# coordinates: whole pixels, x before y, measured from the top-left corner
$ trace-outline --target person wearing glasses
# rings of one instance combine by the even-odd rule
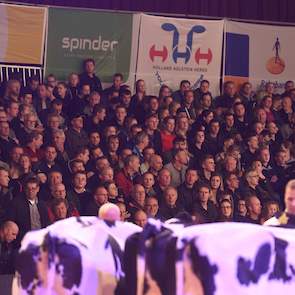
[[[40,189],[39,181],[35,178],[29,178],[24,185],[24,193],[15,198],[12,202],[8,211],[8,216],[9,220],[14,221],[18,225],[19,229],[19,233],[17,241],[19,242],[24,236],[28,231],[42,229],[50,224],[46,203],[38,198],[38,194]]]

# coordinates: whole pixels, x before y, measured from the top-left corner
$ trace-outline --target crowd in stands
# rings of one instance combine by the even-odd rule
[[[119,72],[113,75],[113,85],[103,90],[99,77],[95,75],[95,62],[91,59],[86,59],[83,74],[71,73],[65,82],[58,81],[54,75],[48,75],[43,83],[33,76],[25,88],[17,78],[1,83],[0,106],[0,220],[2,225],[0,232],[0,273],[4,273],[13,252],[27,231],[43,228],[56,221],[73,216],[98,216],[99,207],[108,202],[116,204],[119,208],[122,221],[130,221],[143,227],[149,217],[167,220],[185,212],[190,215],[195,223],[234,221],[261,224],[284,209],[283,196],[286,182],[294,177],[295,167],[295,116],[293,112],[295,105],[295,87],[293,81],[286,81],[284,93],[275,93],[274,83],[267,83],[265,89],[255,92],[247,81],[238,90],[232,81],[224,82],[222,96],[212,97],[209,81],[203,80],[198,89],[191,89],[190,81],[182,80],[177,91],[173,92],[163,84],[157,97],[146,92],[144,79],[136,81],[134,94],[123,82],[123,76]]]

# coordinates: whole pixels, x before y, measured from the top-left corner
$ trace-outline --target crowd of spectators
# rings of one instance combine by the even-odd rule
[[[55,75],[48,75],[43,83],[33,76],[25,88],[16,78],[1,84],[0,117],[0,220],[2,226],[0,232],[1,254],[0,273],[4,271],[1,265],[6,263],[14,246],[18,246],[26,232],[42,228],[56,221],[72,216],[98,216],[98,210],[104,203],[111,202],[119,207],[122,221],[130,221],[144,227],[148,216],[166,220],[183,213],[189,214],[195,223],[234,221],[261,224],[283,208],[283,193],[286,182],[294,177],[295,165],[295,115],[293,111],[295,104],[295,87],[293,81],[285,82],[285,93],[275,93],[274,83],[267,83],[265,89],[255,92],[247,81],[238,90],[232,81],[224,82],[222,96],[212,97],[209,81],[203,80],[198,89],[191,89],[190,81],[182,80],[177,91],[173,92],[163,84],[157,97],[146,92],[144,79],[136,81],[134,94],[123,82],[122,73],[113,74],[113,85],[103,90],[100,80],[95,74],[95,62],[90,58],[83,62],[84,73],[71,73],[66,82],[57,81]]]

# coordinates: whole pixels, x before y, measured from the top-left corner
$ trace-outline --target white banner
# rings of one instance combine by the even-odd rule
[[[253,24],[230,21],[226,21],[225,26],[226,36],[224,50],[225,61],[224,72],[225,80],[232,80],[238,84],[248,81],[252,83],[255,90],[263,88],[267,82],[271,81],[275,84],[276,92],[280,93],[284,91],[284,83],[288,80],[295,80],[295,61],[294,57],[295,47],[295,43],[290,41],[295,38],[295,27],[264,25]]]
[[[160,86],[164,84],[176,91],[179,87],[180,80],[189,80],[194,89],[198,87],[203,79],[209,80],[211,84],[211,92],[216,96],[219,92],[219,84],[221,65],[223,26],[224,21],[213,21],[205,20],[172,18],[142,15],[140,31],[138,59],[137,66],[137,79],[144,79],[147,85],[147,93],[158,95]]]

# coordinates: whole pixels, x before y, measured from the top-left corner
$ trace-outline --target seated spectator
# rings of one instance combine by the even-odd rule
[[[196,116],[194,104],[194,94],[193,90],[186,90],[184,93],[184,97],[182,102],[182,105],[180,109],[180,112],[185,112],[190,123],[192,124],[196,118]]]
[[[27,144],[25,148],[24,149],[24,153],[28,155],[30,158],[31,163],[34,164],[41,160],[43,157],[43,151],[40,149],[43,144],[43,135],[35,131],[29,134],[27,138]]]
[[[150,169],[150,167],[149,163],[151,158],[155,153],[154,149],[152,147],[148,147],[143,150],[144,161],[140,166],[140,172],[142,175]],[[157,175],[157,171],[155,169],[154,173],[151,171],[154,175],[155,172]]]
[[[144,162],[144,157],[143,152],[146,147],[148,147],[149,143],[149,138],[148,134],[143,131],[142,131],[138,133],[137,134],[135,137],[135,144],[132,151],[134,154],[138,156],[141,164]]]
[[[201,129],[196,131],[195,135],[189,150],[194,158],[193,166],[197,169],[201,168],[200,167],[200,161],[206,154],[206,150],[204,142],[205,142],[205,134],[204,130]]]
[[[30,177],[36,176],[35,175],[32,170],[32,165],[30,156],[26,154],[22,154],[20,158],[19,176],[17,179],[19,183],[19,185],[21,185],[23,181]]]
[[[223,174],[224,175],[226,175],[230,173],[233,173],[239,176],[241,173],[238,166],[238,160],[233,156],[229,154],[227,155],[226,155],[224,160],[222,164],[223,164],[223,170],[222,168]]]
[[[184,98],[185,91],[190,90],[190,86],[191,86],[189,81],[187,80],[182,80],[180,83],[179,90],[173,92],[172,96],[174,101],[179,103],[183,103],[182,102]]]
[[[34,170],[37,173],[43,173],[47,174],[51,171],[58,171],[63,172],[63,170],[61,166],[57,163],[57,152],[55,147],[51,145],[48,145],[44,150],[44,156],[42,160],[37,164],[35,165]]]
[[[210,199],[213,203],[216,207],[217,206],[218,200],[224,189],[223,186],[223,179],[221,175],[217,173],[213,173],[211,176],[210,183]]]
[[[248,136],[247,143],[247,147],[245,151],[242,155],[242,164],[243,168],[247,169],[251,166],[250,165],[258,156],[259,145],[258,138],[256,135],[257,134],[252,134]]]
[[[70,158],[72,158],[77,150],[82,147],[87,146],[88,142],[88,137],[86,133],[83,128],[83,118],[81,114],[77,113],[70,118],[71,125],[70,127],[66,132],[66,147]]]
[[[220,96],[215,99],[215,107],[218,115],[220,115],[225,112],[233,106],[236,94],[236,89],[235,85],[233,81],[226,81],[223,86],[223,95]]]
[[[230,151],[230,147],[231,149],[235,142],[235,138],[230,136],[231,137],[228,137],[224,138],[223,144],[222,151],[216,155],[216,162],[220,163],[220,162],[224,161],[227,155],[229,155]]]
[[[10,202],[12,201],[14,197],[12,187],[9,186],[9,184],[10,180],[8,171],[4,168],[0,168],[0,223],[4,222],[6,219],[7,213],[10,206]]]
[[[261,212],[261,203],[258,197],[254,194],[247,196],[246,201],[247,214],[245,218],[241,220],[244,222],[252,223],[256,224],[260,224]]]
[[[61,125],[62,125],[61,118],[60,116],[54,113],[50,113],[47,117],[46,128],[44,132],[44,141],[45,145],[47,145],[51,143],[52,137],[53,132],[60,129]]]
[[[271,185],[270,181],[264,176],[263,171],[263,167],[261,161],[257,160],[254,160],[251,165],[251,169],[255,170],[258,173],[259,177],[259,185],[263,190],[267,192],[270,197],[274,200],[279,200],[279,197],[272,188]]]
[[[119,189],[121,189],[124,194],[125,197],[129,196],[132,190],[133,186],[133,181],[138,175],[140,164],[140,162],[138,156],[134,155],[129,155],[125,160],[124,164],[124,168],[119,171],[115,176],[115,180],[117,184]]]
[[[216,172],[215,171],[215,164],[214,157],[211,155],[205,155],[201,162],[201,169],[200,179],[204,182],[205,182],[209,183],[211,178],[212,173]]]
[[[171,184],[173,187],[177,187],[184,181],[185,177],[185,173],[187,168],[188,160],[188,156],[186,151],[184,150],[180,150],[180,149],[174,151],[172,161],[164,166],[170,172],[171,176]]]
[[[197,192],[197,186],[199,178],[197,170],[191,168],[186,169],[185,180],[179,187],[178,185],[178,199],[177,201],[187,212],[191,213]]]
[[[96,91],[92,91],[89,96],[89,100],[85,107],[84,108],[83,113],[88,116],[91,116],[93,112],[95,106],[100,104],[101,98],[100,94]]]
[[[229,222],[233,221],[233,211],[232,204],[229,200],[225,199],[220,202],[220,214],[218,219],[217,220],[221,222]]]
[[[51,222],[57,221],[56,220],[56,218],[54,214],[54,210],[53,205],[56,199],[62,199],[66,200],[66,205],[67,213],[68,217],[73,216],[80,216],[80,215],[74,203],[75,200],[71,199],[71,197],[67,195],[65,186],[61,183],[50,186],[52,187],[51,188],[51,198],[48,202],[48,215]]]
[[[206,184],[200,184],[198,188],[198,192],[197,197],[194,204],[193,211],[199,213],[202,218],[205,222],[215,222],[218,216],[217,210],[215,206],[211,200],[210,202],[210,189],[208,185]]]
[[[25,182],[24,187],[24,192],[21,196],[14,198],[9,209],[8,218],[16,223],[19,228],[19,232],[18,241],[19,243],[26,233],[31,230],[35,230],[43,228],[49,225],[50,223],[47,210],[46,205],[43,201],[38,199],[38,193],[40,188],[38,180],[34,178],[30,178]]]
[[[91,200],[90,199],[88,203],[86,206],[85,211],[85,215],[90,216],[98,216],[98,213],[101,206],[107,203],[108,203],[108,192],[105,188],[104,186],[100,186],[95,189],[94,194]]]
[[[269,192],[268,192],[262,188],[259,184],[259,176],[258,172],[255,171],[257,170],[248,170],[245,174],[245,185],[242,193],[244,197],[245,197],[250,194],[253,194],[257,196],[261,202],[266,202],[266,201],[271,199],[272,196],[270,196]]]
[[[154,153],[152,155],[148,156],[148,172],[152,173],[155,176],[153,177],[157,177],[159,173],[159,172],[163,167],[163,160],[161,156]],[[149,153],[147,149],[145,149],[145,154]],[[147,155],[144,157],[147,158]]]
[[[21,156],[24,152],[22,147],[20,146],[15,146],[10,150],[9,173],[12,179],[17,179],[20,175],[20,158]]]
[[[108,137],[107,144],[107,149],[104,153],[104,154],[108,159],[108,160],[112,167],[113,167],[117,170],[119,170],[119,157],[120,143],[119,136],[117,135],[112,135]]]
[[[171,174],[169,170],[165,168],[161,169],[157,178],[157,181],[154,187],[156,194],[156,196],[160,205],[164,202],[164,192],[166,188],[170,186],[171,182]]]
[[[18,228],[17,224],[12,221],[6,221],[5,223],[1,224],[0,231],[0,275],[14,274],[15,271],[14,267],[17,251],[13,242],[17,237],[19,232],[19,228]]]
[[[249,102],[249,100],[246,104],[242,103],[242,102],[234,104],[234,118],[235,122],[234,125],[238,133],[244,138],[247,132],[247,129],[249,125],[249,122],[246,110],[246,106]]]
[[[247,210],[246,203],[245,199],[239,199],[237,203],[237,210],[235,212],[235,221],[238,221],[243,220],[244,216],[245,218],[247,214]]]
[[[91,193],[86,190],[87,180],[86,172],[80,171],[74,174],[72,178],[72,187],[73,188],[68,191],[68,195],[69,199],[73,202],[74,207],[77,208],[78,211],[80,215],[85,215],[85,211],[88,204],[92,198]]]
[[[264,222],[275,216],[280,210],[279,205],[279,203],[275,201],[269,201],[265,203],[262,209],[261,218],[261,224],[264,224]]]
[[[175,133],[174,135],[175,127],[175,121],[174,117],[170,116],[167,116],[163,121],[163,125],[160,135],[161,133],[162,149],[162,153],[164,153],[168,151],[171,151],[173,147],[173,141],[175,138]]]
[[[147,196],[150,197],[155,196],[156,193],[153,187],[155,183],[154,175],[152,173],[148,172],[147,172],[142,176],[143,180],[142,183],[145,189],[146,193]]]
[[[200,97],[199,103],[195,103],[197,104],[195,105],[197,109],[197,115],[200,115],[204,110],[207,111],[211,109],[212,107],[212,100],[213,100],[212,96],[210,92],[206,93],[203,93]]]
[[[26,144],[32,140],[32,136],[30,136],[32,132],[36,133],[40,133],[39,134],[43,132],[43,128],[42,125],[38,125],[38,119],[36,114],[31,111],[24,116],[24,118],[23,127],[16,130],[16,135],[21,145],[25,145]]]
[[[147,213],[146,215],[145,211],[141,210],[137,210],[134,215],[134,223],[139,226],[143,228],[147,222]]]
[[[263,172],[262,170],[263,175],[265,175],[270,181],[270,173],[269,173],[272,168],[272,166],[270,154],[269,148],[267,146],[263,146],[263,147],[259,149],[259,158],[261,162],[263,167]]]
[[[179,214],[179,213],[184,211],[182,207],[178,204],[177,203],[178,195],[177,191],[174,187],[170,186],[169,185],[166,189],[165,187],[164,196],[164,201],[159,210],[159,215],[163,220],[167,220],[172,218]]]
[[[72,216],[80,216],[74,214],[76,213],[70,212],[69,208],[69,204],[67,200],[62,198],[57,198],[52,201],[51,208],[53,213],[54,219],[51,221],[54,222],[60,220],[65,219]]]
[[[85,125],[85,130],[88,132],[98,131],[101,135],[106,125],[106,119],[105,121],[106,115],[106,107],[100,104],[94,106],[93,110],[92,115],[86,118]]]
[[[188,118],[186,113],[185,112],[181,112],[181,110],[180,109],[178,114],[177,114],[175,130],[175,134],[179,137],[187,138],[186,137],[188,136],[186,136],[189,131],[190,127],[189,122],[190,122]]]
[[[88,161],[89,163],[90,154],[89,149],[86,147],[82,147],[78,149],[77,149],[76,153],[74,155],[74,159],[82,161],[84,166],[87,167]]]
[[[139,184],[135,184],[132,189],[130,197],[130,200],[127,207],[128,208],[128,212],[130,212],[132,218],[134,218],[134,214],[135,214],[137,210],[144,210],[144,207],[146,198],[146,194],[143,186]]]
[[[10,130],[9,123],[6,121],[0,121],[0,142],[1,154],[2,160],[3,160],[7,162],[9,161],[9,156],[11,149],[13,149],[17,144],[16,140],[10,137]]]
[[[166,164],[170,162],[171,162],[173,156],[173,152],[176,150],[180,149],[188,151],[188,146],[186,138],[182,136],[176,136],[174,140],[173,141],[173,149],[167,152],[162,155],[164,163]]]
[[[221,136],[224,138],[233,137],[237,135],[238,134],[238,130],[235,128],[234,123],[234,116],[232,112],[226,112],[224,115],[224,124],[222,125],[221,132]]]
[[[146,199],[145,206],[145,212],[147,213],[148,217],[150,217],[158,219],[160,218],[159,211],[159,205],[158,201],[156,197],[149,197]]]
[[[124,196],[122,192],[119,192],[119,190],[115,182],[116,181],[110,180],[109,181],[105,181],[103,184],[106,189],[107,189],[108,193],[108,201],[116,204],[120,202],[124,202]]]
[[[157,115],[155,114],[151,114],[145,118],[145,126],[146,126],[145,130],[149,137],[149,141],[150,145],[154,148],[156,153],[159,154],[163,153],[162,152],[162,144],[161,137],[160,133],[158,129],[159,120]]]
[[[122,202],[120,202],[116,204],[118,207],[120,211],[120,220],[124,222],[124,221],[128,221],[131,215],[130,214],[126,209],[126,205]]]
[[[232,196],[233,202],[233,208],[235,213],[237,212],[238,208],[238,203],[241,198],[241,193],[239,189],[240,187],[240,181],[238,177],[235,173],[229,173],[225,178],[225,180],[226,192],[230,194]]]
[[[53,146],[55,146],[57,153],[57,160],[59,163],[68,162],[70,158],[65,148],[65,141],[66,137],[64,131],[59,129],[52,132],[52,142]]]

